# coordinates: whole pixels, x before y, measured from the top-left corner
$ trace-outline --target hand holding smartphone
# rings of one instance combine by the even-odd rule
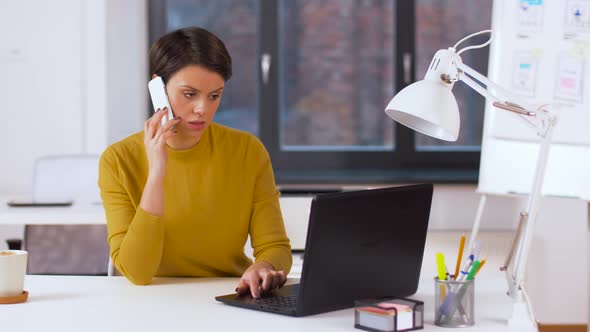
[[[161,77],[157,76],[149,82],[148,87],[149,91],[154,110],[156,113],[158,109],[162,109],[167,108],[168,112],[162,119],[161,125],[163,126],[166,122],[173,119],[174,115],[166,92],[165,85]]]

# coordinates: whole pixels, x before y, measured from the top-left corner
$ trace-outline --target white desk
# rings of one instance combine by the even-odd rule
[[[238,279],[232,278],[217,279],[169,278],[157,278],[151,286],[134,286],[122,277],[76,277],[54,276],[27,276],[25,287],[31,294],[27,303],[11,305],[0,305],[0,324],[2,330],[35,331],[136,331],[271,331],[275,332],[294,331],[361,331],[353,328],[353,309],[344,310],[301,318],[297,318],[238,308],[222,304],[213,299],[217,295],[231,293],[235,287]],[[507,331],[504,324],[508,316],[510,300],[504,294],[505,283],[499,273],[496,279],[481,281],[476,286],[476,327],[459,330],[466,332],[490,332]],[[426,323],[424,331],[451,331],[433,325],[433,279],[423,279],[418,293],[413,297],[425,301],[425,311]]]
[[[70,207],[37,207],[33,208],[23,207],[7,207],[5,201],[0,201],[0,225],[16,225],[39,224],[106,224],[106,219],[102,205],[74,205]]]

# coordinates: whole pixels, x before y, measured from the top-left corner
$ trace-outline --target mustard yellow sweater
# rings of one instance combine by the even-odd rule
[[[284,270],[287,274],[291,267],[290,242],[286,235],[269,155],[260,141],[255,137],[247,133],[212,123],[203,134],[199,143],[189,150],[177,151],[168,148],[167,172],[164,183],[164,215],[160,217],[150,214],[139,207],[148,172],[148,163],[143,141],[145,133],[139,132],[108,147],[101,157],[99,167],[99,185],[106,215],[111,256],[117,269],[135,284],[149,284],[153,276],[186,276],[199,277],[240,276],[252,262],[243,252],[249,234],[256,261],[267,261],[277,270]]]

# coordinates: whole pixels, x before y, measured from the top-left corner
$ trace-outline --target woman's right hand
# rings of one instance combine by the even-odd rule
[[[144,123],[144,142],[149,165],[149,171],[148,178],[163,180],[166,173],[167,158],[168,156],[166,145],[167,140],[172,136],[176,134],[176,130],[172,128],[181,121],[178,117],[168,121],[161,127],[161,119],[168,113],[168,108],[163,109],[160,109],[150,118]]]

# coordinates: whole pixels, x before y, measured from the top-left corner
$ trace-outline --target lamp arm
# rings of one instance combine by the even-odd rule
[[[502,102],[502,100],[497,96],[493,94],[487,89],[468,76],[463,73],[465,72],[459,72],[459,79],[462,81],[471,88],[487,99],[493,102]]]
[[[532,186],[527,202],[526,211],[520,215],[525,217],[525,222],[518,226],[523,228],[516,236],[515,240],[516,252],[512,266],[506,266],[506,275],[509,287],[509,295],[518,301],[528,301],[524,287],[527,261],[529,256],[535,227],[537,219],[542,188],[554,129],[557,123],[557,112],[551,112],[547,109],[547,105],[542,105],[535,108],[520,100],[518,104],[500,99],[517,100],[518,98],[511,93],[468,66],[464,64],[460,60],[455,62],[457,66],[457,78],[484,97],[492,102],[494,106],[520,114],[520,118],[524,120],[535,129],[537,134],[540,138],[540,147],[537,157],[534,172]],[[553,108],[559,109],[559,104],[552,104]]]
[[[458,79],[462,81],[471,88],[492,102],[493,106],[519,114],[521,119],[532,128],[536,130],[539,136],[544,136],[547,130],[549,113],[543,108],[545,104],[537,108],[533,107],[507,90],[490,80],[486,77],[465,64],[461,60],[457,61]],[[537,111],[530,111],[535,108]]]
[[[541,197],[541,193],[553,134],[556,123],[556,118],[552,118],[544,135],[541,139],[541,143],[536,162],[533,181],[531,191],[528,198],[526,212],[528,216],[527,222],[524,226],[524,234],[518,246],[512,276],[514,284],[517,288],[516,291],[524,286],[526,267],[532,241],[539,208],[539,202]],[[515,296],[514,293],[509,295]]]
[[[540,146],[535,165],[531,190],[528,196],[526,211],[520,214],[524,220],[520,225],[512,247],[516,250],[512,264],[508,263],[502,268],[505,272],[508,284],[508,294],[516,301],[513,307],[513,315],[508,325],[519,326],[524,320],[530,330],[534,330],[534,316],[531,309],[531,304],[525,289],[526,268],[531,247],[539,210],[539,203],[542,196],[542,190],[554,129],[557,123],[557,116],[560,104],[552,104],[552,112],[549,111],[547,105],[532,107],[521,101],[518,104],[500,99],[517,100],[514,95],[463,63],[460,59],[456,62],[457,70],[457,78],[490,101],[496,107],[517,113],[531,126],[535,129],[537,134],[540,138]],[[517,308],[521,307],[522,303],[526,303],[529,309],[528,318],[522,316]],[[507,262],[509,262],[513,254],[511,249]],[[472,233],[472,240],[476,235]],[[478,232],[474,227],[473,232]]]
[[[492,81],[472,68],[468,66],[461,61],[458,61],[457,66],[458,70],[468,75],[487,87],[488,90],[491,89],[496,92],[499,96],[492,95],[489,91],[487,95],[479,91],[478,92],[488,98],[488,95],[492,96],[493,101],[516,100],[515,96],[507,90]],[[476,83],[480,89],[483,87],[473,81],[469,84],[469,86],[475,89],[471,84]],[[460,74],[458,79],[465,80],[465,76]],[[524,101],[518,101],[519,104],[524,104]]]

